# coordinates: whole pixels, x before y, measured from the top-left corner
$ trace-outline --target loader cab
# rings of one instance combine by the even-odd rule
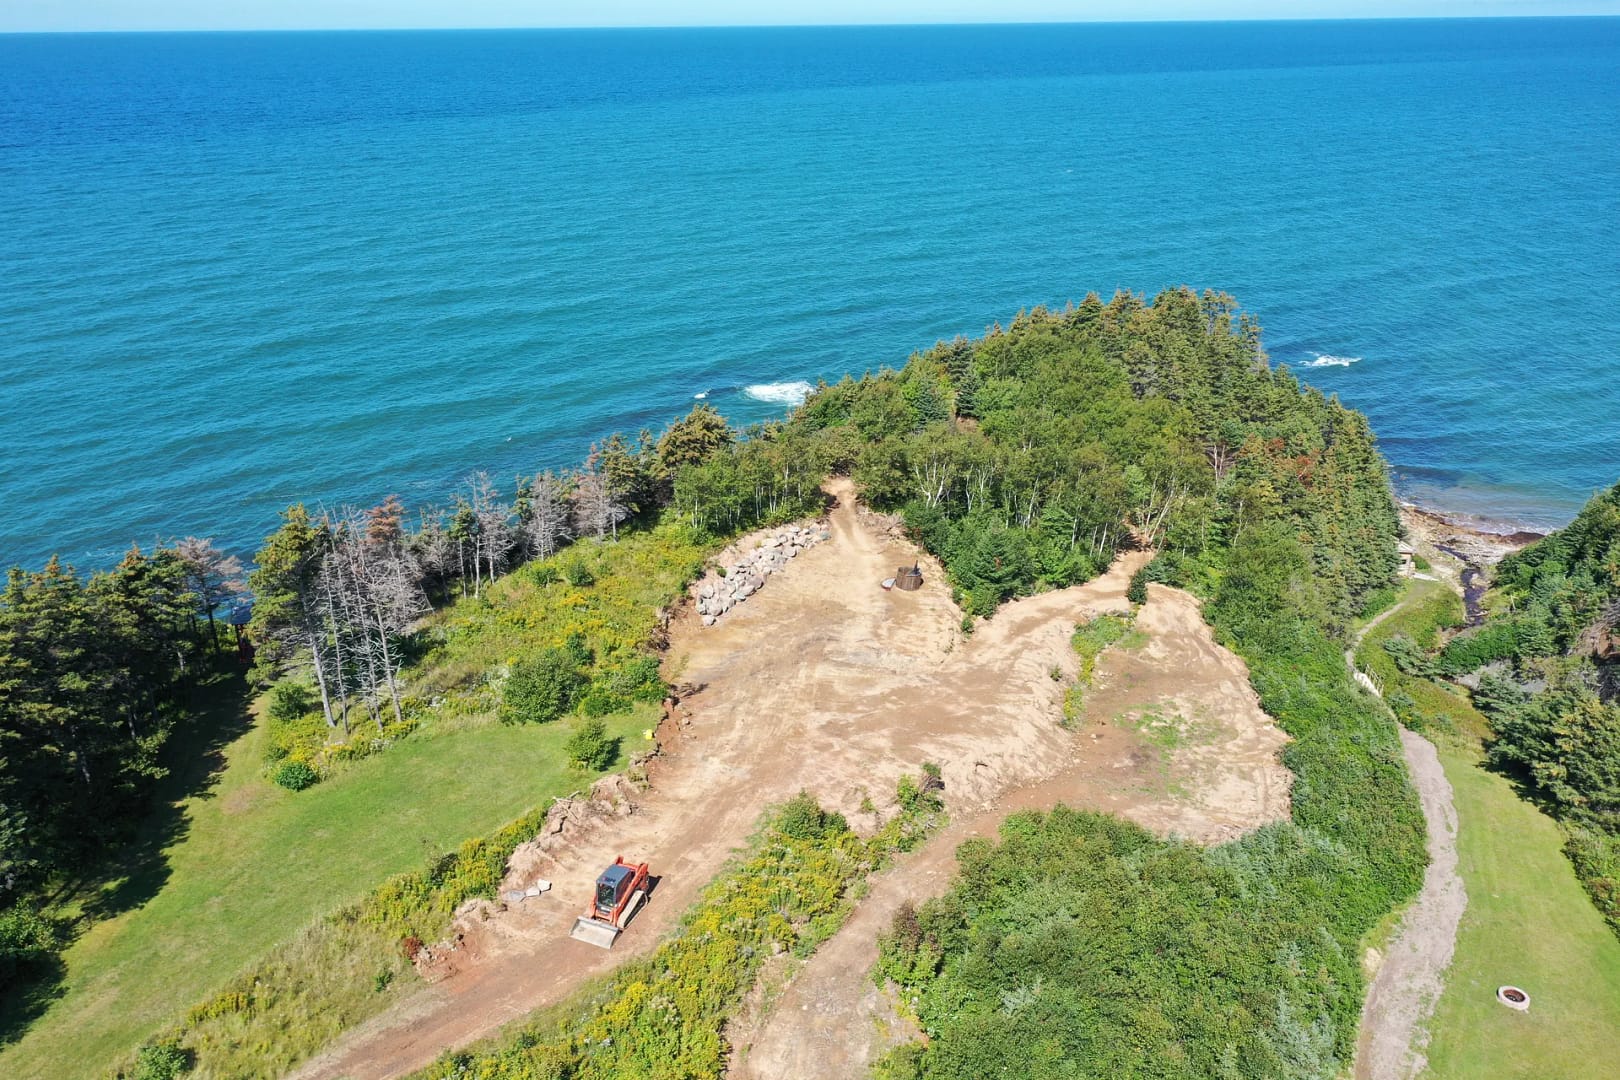
[[[595,905],[598,910],[612,912],[624,898],[634,878],[634,869],[624,865],[615,865],[606,869],[597,879]]]

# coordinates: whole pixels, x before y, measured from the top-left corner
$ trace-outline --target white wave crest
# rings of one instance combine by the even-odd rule
[[[1319,354],[1314,360],[1305,362],[1299,366],[1305,368],[1348,367],[1361,361],[1362,357],[1350,357],[1325,354]]]
[[[743,391],[747,396],[763,402],[796,406],[802,404],[814,388],[806,381],[800,380],[791,382],[760,384],[745,386]]]
[[[703,400],[708,398],[710,391],[704,389],[704,391],[694,394],[694,400]]]

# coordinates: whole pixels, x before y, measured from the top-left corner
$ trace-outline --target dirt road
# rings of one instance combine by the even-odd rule
[[[1408,1080],[1424,1072],[1427,1034],[1424,1029],[1443,988],[1467,898],[1458,870],[1456,847],[1457,820],[1452,791],[1432,743],[1403,727],[1400,732],[1403,754],[1425,818],[1429,862],[1419,894],[1410,904],[1385,952],[1364,1000],[1354,1073],[1357,1080]],[[1355,668],[1354,649],[1369,630],[1400,609],[1397,605],[1362,627],[1346,657],[1351,672],[1375,695],[1378,689]]]
[[[351,1033],[294,1075],[365,1080],[403,1075],[569,993],[588,978],[652,947],[752,830],[764,808],[804,788],[863,828],[878,824],[861,806],[867,797],[882,811],[892,805],[896,779],[930,760],[941,766],[951,813],[964,821],[996,809],[1003,793],[1048,781],[1078,760],[1100,762],[1088,779],[1096,805],[1138,809],[1167,829],[1192,830],[1183,783],[1213,769],[1222,735],[1188,737],[1208,759],[1182,773],[1164,751],[1175,739],[1144,739],[1130,720],[1077,736],[1059,726],[1063,689],[1077,667],[1068,639],[1076,621],[1104,611],[1126,611],[1125,588],[1146,554],[1124,555],[1106,575],[1085,585],[1014,602],[966,639],[937,563],[920,555],[927,584],[918,593],[883,592],[877,583],[920,557],[913,547],[862,520],[847,480],[832,484],[831,539],[804,551],[754,596],[705,629],[689,610],[673,626],[665,678],[699,688],[682,703],[687,716],[662,726],[651,786],[627,816],[606,817],[568,834],[566,847],[527,869],[554,882],[551,894],[462,924],[462,944],[445,967],[447,977]],[[1239,709],[1211,700],[1175,700],[1185,672],[1158,655],[1160,628],[1138,653],[1156,671],[1112,675],[1121,684],[1146,679],[1159,718],[1182,715],[1190,726],[1230,713],[1245,718],[1237,727],[1268,726],[1235,658],[1214,646],[1191,598],[1154,588],[1176,633],[1203,634],[1205,658],[1229,657],[1236,666],[1216,680]],[[610,953],[570,940],[566,933],[600,869],[620,853],[649,860],[661,880],[652,900]],[[1286,773],[1275,760],[1280,734],[1244,743],[1257,760],[1239,765],[1271,776],[1255,805],[1286,814]],[[1130,695],[1109,699],[1106,666],[1097,693],[1106,708],[1124,708]],[[949,864],[949,849],[935,843],[918,855]],[[1213,826],[1219,831],[1242,827],[1233,813]],[[1166,654],[1186,651],[1167,639]]]

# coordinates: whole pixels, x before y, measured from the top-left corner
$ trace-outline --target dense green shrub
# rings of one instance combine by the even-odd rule
[[[1492,715],[1497,737],[1489,749],[1491,763],[1518,776],[1564,817],[1614,832],[1620,832],[1620,703],[1606,703],[1578,672],[1559,677],[1544,691],[1513,707],[1499,710]]]
[[[842,815],[824,810],[809,792],[801,790],[796,796],[785,803],[777,813],[773,825],[783,835],[796,840],[817,840],[848,831],[848,824]]]
[[[608,692],[618,698],[628,701],[658,702],[667,694],[667,688],[660,673],[660,660],[658,656],[639,654],[623,659],[605,672],[601,680]]]
[[[1134,605],[1141,605],[1147,603],[1147,585],[1146,568],[1145,566],[1133,574],[1129,582],[1127,590],[1127,601]]]
[[[171,1042],[143,1046],[137,1054],[132,1080],[174,1080],[192,1069],[192,1054]]]
[[[914,1057],[910,1077],[979,1077],[1001,1075],[1005,1062],[1018,1061],[1020,1077],[1129,1076],[1174,1077],[1331,1075],[1345,1059],[1337,1028],[1360,1010],[1354,953],[1315,931],[1309,908],[1286,896],[1259,903],[1247,895],[1249,874],[1207,858],[1192,845],[1168,844],[1117,818],[1059,808],[1046,815],[1022,813],[1004,822],[1000,846],[977,840],[959,848],[960,880],[947,895],[912,914],[902,911],[882,943],[882,971],[906,985],[924,987],[917,1013],[930,1040],[925,1054]]]
[[[1397,635],[1383,642],[1383,648],[1395,662],[1399,670],[1406,674],[1422,677],[1432,677],[1440,673],[1438,666],[1412,639],[1403,635]]]
[[[628,708],[628,702],[602,687],[592,686],[581,695],[578,708],[581,715],[586,717],[601,718]]]
[[[500,717],[503,723],[547,722],[557,719],[572,708],[585,680],[579,668],[578,650],[554,647],[541,650],[535,655],[514,664],[504,688]]]
[[[302,791],[319,782],[319,775],[309,766],[301,762],[293,761],[281,764],[272,774],[272,782],[290,791]]]
[[[1620,483],[1592,498],[1570,525],[1504,559],[1496,568],[1495,581],[1515,603],[1518,655],[1522,658],[1587,652],[1599,639],[1589,632],[1596,626],[1614,626],[1616,606],[1620,601]]]
[[[1494,620],[1472,632],[1459,635],[1449,641],[1436,659],[1437,672],[1448,675],[1460,675],[1498,661],[1513,659],[1520,651],[1519,628],[1513,618]]]
[[[268,695],[266,714],[270,720],[284,724],[294,723],[317,706],[312,688],[304,682],[292,680],[282,680],[272,686]]]
[[[601,770],[607,768],[618,755],[619,740],[608,736],[604,721],[598,716],[587,716],[579,719],[573,732],[564,744],[564,750],[571,763],[588,770]]]
[[[1620,838],[1615,833],[1580,825],[1573,825],[1566,828],[1565,851],[1594,904],[1616,932],[1620,934]]]
[[[28,906],[17,904],[0,912],[0,989],[4,988],[20,974],[36,968],[55,954],[61,945],[54,924],[39,912]]]

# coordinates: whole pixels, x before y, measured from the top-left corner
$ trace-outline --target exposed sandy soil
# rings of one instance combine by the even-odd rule
[[[842,929],[793,976],[766,1018],[751,1017],[730,1035],[738,1050],[730,1075],[757,1079],[858,1077],[889,1048],[918,1037],[914,1027],[900,1016],[888,994],[870,981],[879,939],[903,903],[918,904],[945,891],[954,875],[956,846],[973,835],[994,838],[1003,818],[1021,809],[1047,809],[1059,803],[1118,813],[1163,835],[1176,834],[1205,843],[1219,842],[1288,815],[1292,775],[1277,760],[1285,736],[1260,709],[1241,660],[1215,643],[1191,595],[1150,585],[1149,601],[1138,615],[1137,628],[1148,636],[1144,645],[1110,650],[1100,659],[1086,709],[1087,722],[1053,772],[1039,782],[1009,788],[988,808],[955,812],[950,826],[881,876]],[[1079,598],[1089,586],[1064,591]],[[1144,714],[1164,721],[1143,723]]]
[[[1191,597],[1155,585],[1139,620],[1150,640],[1136,651],[1114,651],[1099,663],[1088,729],[1075,735],[1060,727],[1062,694],[1077,665],[1067,641],[1076,621],[1104,611],[1126,611],[1125,587],[1146,553],[1125,554],[1105,576],[1082,586],[1014,602],[965,640],[937,563],[920,557],[927,583],[919,592],[883,592],[876,583],[919,558],[915,549],[856,512],[848,481],[833,483],[832,539],[803,552],[747,602],[704,629],[688,607],[673,624],[665,678],[690,688],[658,733],[664,752],[650,765],[651,789],[561,834],[565,842],[527,860],[517,878],[546,877],[555,884],[551,894],[463,919],[460,947],[434,966],[440,980],[345,1038],[294,1075],[359,1080],[403,1075],[569,993],[591,977],[651,948],[751,832],[764,808],[804,787],[860,828],[877,824],[859,809],[865,796],[886,809],[899,776],[930,760],[940,764],[955,825],[881,879],[849,923],[790,984],[788,996],[813,983],[813,970],[841,963],[856,983],[864,979],[875,937],[905,894],[932,895],[948,882],[955,842],[1022,806],[1064,801],[1121,812],[1153,828],[1213,841],[1288,813],[1288,774],[1275,759],[1283,737],[1258,708],[1240,660],[1213,643]],[[566,936],[599,870],[620,854],[649,861],[659,882],[652,900],[609,953]],[[1137,732],[1145,709],[1178,721],[1182,734]],[[843,1075],[868,1046],[817,1072],[791,1068],[756,1075]],[[869,1011],[845,1041],[872,1028]]]

